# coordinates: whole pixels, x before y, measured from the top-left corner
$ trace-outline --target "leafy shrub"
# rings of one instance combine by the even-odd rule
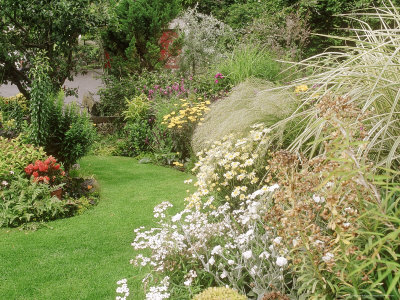
[[[262,49],[266,49],[276,57],[283,59],[298,60],[304,56],[310,41],[311,33],[308,22],[308,18],[303,16],[300,11],[294,11],[290,8],[285,10],[277,11],[262,14],[257,18],[247,27],[242,39],[243,43],[253,45],[259,45],[258,47]],[[324,50],[323,48],[319,47],[318,51]]]
[[[91,145],[95,138],[96,132],[92,123],[87,113],[81,112],[78,106],[73,103],[63,108],[63,95],[61,92],[57,99],[54,99],[51,108],[49,125],[52,130],[49,135],[45,148],[48,154],[52,155],[62,162],[67,170],[80,158],[84,156],[88,152]]]
[[[178,14],[178,1],[174,0],[159,0],[150,2],[145,0],[131,1],[133,0],[124,0],[119,2],[114,8],[116,17],[107,28],[103,34],[103,41],[105,49],[109,51],[113,60],[109,72],[115,75],[123,75],[147,69],[151,70],[155,68],[159,65],[159,58],[160,48],[158,44],[158,40],[162,33],[163,27]]]
[[[21,94],[17,94],[16,96],[5,98],[0,96],[0,135],[6,136],[10,138],[21,132],[24,126],[24,122],[26,118],[29,113],[28,104],[25,97]]]
[[[14,227],[32,221],[46,221],[54,219],[63,215],[64,213],[64,203],[56,197],[49,194],[53,189],[49,185],[32,182],[31,181],[18,175],[11,183],[7,189],[0,189],[0,227],[7,226]]]
[[[49,127],[51,98],[53,93],[53,88],[49,74],[51,70],[48,59],[43,51],[37,54],[33,63],[34,67],[30,71],[30,76],[32,80],[32,87],[30,93],[30,115],[31,119],[30,126],[30,138],[37,146],[45,146],[51,129],[51,127]]]
[[[136,121],[146,116],[148,113],[150,106],[148,98],[143,94],[140,95],[136,97],[135,97],[130,100],[126,99],[127,105],[127,109],[123,112],[124,118],[128,123],[131,123]]]
[[[222,56],[231,38],[232,29],[224,23],[209,15],[198,13],[196,9],[187,9],[181,17],[182,25],[180,32],[183,36],[182,54],[180,56],[181,70],[190,70],[193,75],[201,68],[205,67],[209,64]]]
[[[150,117],[149,119],[139,119],[133,122],[127,123],[124,128],[125,141],[119,145],[118,144],[119,151],[117,150],[120,155],[129,156],[135,157],[144,152],[147,152],[151,150],[152,140],[153,140],[152,131],[152,127],[155,119]]]
[[[238,292],[228,288],[224,287],[211,287],[209,288],[208,288],[204,291],[194,297],[193,300],[212,300],[221,299],[240,300],[245,300],[248,298],[244,296],[239,294]]]
[[[36,160],[34,164],[30,164],[24,169],[27,176],[29,177],[33,176],[33,180],[34,182],[50,184],[48,185],[52,186],[57,185],[63,182],[65,174],[60,165],[56,163],[56,159],[50,155],[45,161]]]
[[[13,139],[7,139],[0,136],[0,180],[10,181],[13,177],[23,173],[25,167],[29,164],[39,160],[45,159],[46,155],[45,151],[41,147],[37,148],[32,145],[30,145],[23,143],[20,137]]]

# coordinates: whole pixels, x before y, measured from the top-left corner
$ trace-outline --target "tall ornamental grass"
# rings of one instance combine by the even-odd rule
[[[389,0],[384,7],[344,16],[352,20],[359,25],[349,30],[354,34],[350,37],[335,37],[344,41],[345,46],[314,56],[299,63],[294,64],[293,68],[312,75],[293,82],[284,88],[295,91],[299,100],[299,106],[291,116],[278,123],[273,127],[283,126],[286,131],[283,140],[290,150],[303,150],[311,155],[315,155],[322,151],[321,143],[310,143],[324,138],[321,130],[326,122],[318,112],[317,105],[321,100],[330,95],[347,97],[349,103],[354,104],[364,112],[370,111],[366,121],[366,128],[353,128],[353,130],[368,131],[365,138],[366,146],[360,148],[358,155],[367,156],[374,161],[376,167],[382,166],[387,167],[398,166],[400,161],[400,102],[400,14]],[[363,21],[367,17],[374,24],[380,23],[373,27]]]

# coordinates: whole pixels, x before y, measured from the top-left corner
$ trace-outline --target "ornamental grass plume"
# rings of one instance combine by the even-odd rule
[[[274,91],[274,84],[261,80],[249,79],[234,88],[228,96],[214,103],[210,106],[211,110],[204,115],[204,120],[202,126],[198,126],[193,133],[192,144],[194,151],[198,152],[207,147],[207,141],[217,141],[232,133],[245,135],[250,131],[253,124],[260,123],[270,125],[289,116],[295,109],[296,97],[291,93],[283,93]]]
[[[327,121],[319,113],[315,103],[319,103],[328,95],[341,95],[349,97],[349,101],[363,112],[370,111],[369,117],[365,120],[363,129],[367,132],[364,140],[367,142],[364,148],[358,148],[358,156],[368,156],[375,164],[374,169],[384,166],[387,168],[399,166],[400,162],[400,92],[400,14],[389,0],[383,2],[383,7],[371,9],[342,16],[353,20],[359,26],[349,29],[351,37],[330,37],[342,40],[347,46],[339,46],[323,53],[294,64],[293,68],[299,68],[300,72],[304,72],[312,75],[295,81],[281,90],[285,92],[300,92],[298,86],[309,87],[301,89],[301,97],[298,101],[299,105],[292,115],[274,125],[273,128],[284,128],[283,143],[290,150],[303,152],[312,157],[324,151],[321,142],[309,143],[313,141],[322,141],[325,137],[321,129]],[[362,21],[367,17],[370,22]],[[358,119],[354,119],[354,127]]]

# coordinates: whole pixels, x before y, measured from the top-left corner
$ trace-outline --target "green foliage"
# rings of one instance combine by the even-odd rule
[[[227,58],[218,63],[217,69],[228,78],[231,84],[235,86],[249,78],[258,78],[272,81],[276,81],[281,68],[281,64],[274,60],[271,54],[265,49],[253,44],[248,45],[240,45],[235,48],[232,53],[228,54]]]
[[[48,59],[49,65],[51,70],[49,74],[50,82],[53,90],[58,90],[63,84],[66,78],[70,78],[74,63],[72,55],[76,48],[78,36],[88,31],[95,25],[96,21],[89,8],[93,0],[75,0],[71,1],[59,0],[44,1],[38,0],[0,0],[0,7],[0,55],[0,83],[9,82],[15,84],[23,95],[29,100],[32,82],[28,75],[33,64],[34,58],[37,54],[39,49],[43,49],[45,55]]]
[[[49,59],[45,56],[44,52],[39,52],[36,57],[34,57],[33,65],[34,65],[29,74],[32,80],[32,87],[30,91],[30,115],[31,119],[30,130],[30,139],[37,145],[44,146],[46,143],[50,129],[49,125],[50,111],[50,102],[53,92],[49,74],[50,74],[51,70],[49,63]]]
[[[361,216],[360,221],[362,224],[358,233],[359,255],[364,258],[363,262],[352,266],[352,269],[348,270],[350,276],[359,277],[363,274],[362,281],[369,284],[360,285],[364,288],[359,292],[368,295],[381,295],[388,298],[400,298],[400,276],[398,275],[400,270],[399,257],[400,259],[398,250],[400,246],[399,236],[400,214],[399,204],[400,198],[400,192],[398,178],[400,172],[392,170],[383,170],[386,175],[380,176],[373,176],[374,183],[379,186],[382,192],[381,203],[369,203],[368,212]],[[341,291],[343,294],[348,293],[354,293],[354,287],[343,287]]]
[[[193,300],[216,300],[220,299],[239,300],[245,300],[248,298],[245,296],[240,294],[236,291],[229,288],[223,287],[210,287],[194,297]]]
[[[123,113],[125,121],[129,123],[133,123],[137,120],[141,119],[147,115],[150,107],[149,101],[146,95],[142,94],[140,95],[135,97],[130,100],[126,99],[127,105],[126,103],[127,108]]]
[[[119,145],[119,149],[118,153],[125,156],[131,156],[135,157],[143,152],[147,152],[151,150],[152,141],[153,139],[152,130],[152,126],[154,122],[154,118],[149,116],[149,119],[138,119],[134,121],[127,123],[124,129],[125,137],[125,141]]]
[[[0,227],[7,226],[13,227],[32,221],[45,221],[53,219],[63,215],[64,211],[64,203],[56,197],[50,195],[52,188],[46,184],[33,183],[29,180],[19,176],[11,182],[9,188],[0,190]]]
[[[164,28],[178,13],[179,7],[177,0],[158,0],[154,1],[140,0],[121,0],[115,6],[115,17],[112,23],[103,33],[103,40],[105,49],[109,51],[113,60],[110,71],[113,74],[117,75],[133,73],[145,69],[155,69],[159,64],[158,60],[160,48],[158,42]]]
[[[79,107],[74,102],[64,107],[64,95],[62,91],[56,96],[51,96],[49,100],[49,108],[48,115],[46,139],[43,143],[43,147],[49,155],[55,156],[58,160],[62,162],[67,171],[79,158],[84,156],[88,151],[95,137],[96,132],[88,114],[85,112],[81,112]]]
[[[3,133],[7,134],[7,127],[6,129],[7,123],[12,123],[12,132],[8,134],[8,137],[12,137],[16,134],[21,132],[24,126],[25,119],[29,113],[28,104],[26,98],[21,94],[11,97],[5,98],[0,96],[0,135],[4,135]]]
[[[69,169],[78,159],[82,157],[88,152],[91,145],[95,138],[96,132],[88,114],[80,111],[79,107],[73,103],[66,106],[63,111],[57,110],[53,117],[53,130],[46,147],[47,152],[53,155],[63,162],[66,169]]]
[[[46,158],[46,154],[42,148],[37,148],[32,145],[29,145],[22,142],[20,137],[13,139],[7,139],[0,136],[0,181],[4,180],[9,181],[13,178],[19,174],[23,173],[24,169],[27,165],[36,161],[37,160],[42,160]]]

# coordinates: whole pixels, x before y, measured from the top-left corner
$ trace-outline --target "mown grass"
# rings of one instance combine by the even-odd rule
[[[0,229],[0,299],[110,299],[115,298],[116,281],[126,277],[134,299],[144,299],[141,289],[142,272],[128,263],[134,256],[134,252],[130,244],[133,240],[133,230],[140,226],[152,226],[153,222],[153,207],[166,199],[176,205],[175,209],[182,208],[187,187],[182,182],[190,176],[174,170],[156,166],[139,164],[131,158],[113,157],[86,157],[81,162],[82,173],[95,174],[101,187],[101,199],[99,205],[81,215],[48,223],[53,228],[43,228],[34,232],[20,231],[16,229]]]

